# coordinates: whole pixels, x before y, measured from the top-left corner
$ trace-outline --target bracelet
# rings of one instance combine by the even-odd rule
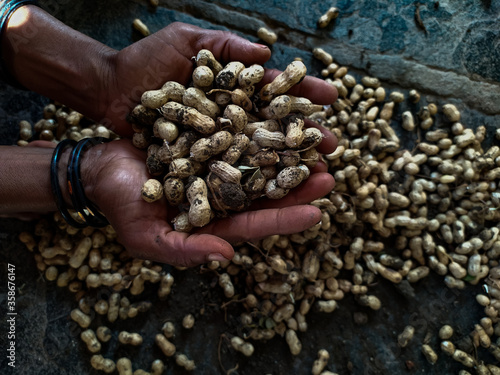
[[[67,178],[69,193],[74,207],[81,219],[82,219],[89,225],[93,227],[103,227],[108,226],[109,222],[96,206],[85,197],[84,189],[81,180],[80,172],[81,156],[84,151],[95,145],[110,141],[110,139],[102,137],[97,137],[93,138],[85,138],[77,143],[72,152],[68,163]]]
[[[109,222],[96,206],[85,196],[84,189],[81,180],[80,169],[82,153],[95,145],[110,141],[110,139],[102,137],[86,138],[78,142],[68,139],[59,142],[53,153],[51,163],[51,186],[57,207],[62,216],[68,224],[76,228],[82,228],[90,226],[95,227],[103,227],[108,226]],[[73,208],[81,221],[75,219],[70,213],[63,198],[59,182],[58,171],[58,164],[61,156],[65,149],[71,146],[73,147],[69,158],[67,170],[67,185]]]
[[[84,222],[79,222],[74,219],[69,212],[65,204],[61,191],[59,183],[58,170],[58,163],[60,159],[61,155],[66,148],[70,146],[75,146],[78,142],[68,139],[59,142],[54,151],[52,156],[51,165],[51,186],[53,194],[54,195],[57,207],[62,216],[68,224],[74,227],[78,228],[82,228],[88,225]]]
[[[37,1],[31,0],[0,0],[0,41],[1,41],[9,20],[12,14],[21,6],[30,4],[37,5]],[[5,61],[1,53],[1,47],[0,50],[0,76],[5,82],[14,87],[24,89],[24,87],[9,73],[5,63]]]

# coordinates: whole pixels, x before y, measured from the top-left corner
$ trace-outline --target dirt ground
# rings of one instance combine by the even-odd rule
[[[178,324],[186,314],[193,314],[197,322],[192,330],[179,329],[174,341],[178,349],[196,361],[197,367],[193,374],[309,374],[318,350],[324,348],[331,354],[327,369],[340,374],[456,374],[463,366],[441,354],[436,365],[430,365],[420,351],[421,343],[427,340],[434,347],[439,347],[437,332],[442,325],[449,324],[455,327],[455,340],[468,342],[473,323],[481,318],[482,310],[473,297],[482,287],[469,287],[464,291],[451,290],[445,287],[441,276],[432,274],[416,285],[404,283],[398,285],[382,280],[371,288],[371,293],[380,298],[383,307],[377,311],[359,305],[351,294],[340,301],[338,309],[332,313],[312,312],[308,314],[308,331],[299,335],[304,348],[299,356],[292,356],[283,337],[277,336],[267,342],[255,342],[255,352],[249,359],[231,349],[228,340],[234,335],[243,336],[244,332],[239,317],[244,308],[238,303],[230,304],[225,308],[220,307],[227,301],[217,284],[217,275],[201,268],[181,271],[165,267],[174,276],[175,282],[172,293],[165,301],[159,301],[155,294],[156,288],[152,287],[139,299],[153,301],[153,308],[139,319],[120,322],[113,327],[115,337],[122,330],[141,332],[145,343],[138,348],[127,348],[113,344],[104,347],[104,355],[113,358],[130,357],[137,368],[148,368],[155,358],[165,358],[153,342],[154,335],[160,331],[163,322],[170,320]],[[81,329],[69,319],[69,312],[77,305],[71,292],[43,279],[31,255],[16,239],[16,234],[23,230],[30,229],[31,223],[3,219],[0,257],[4,271],[7,263],[15,265],[16,273],[18,322],[16,327],[17,359],[16,371],[5,373],[54,374],[98,374],[89,365],[90,355],[78,337]],[[396,338],[409,323],[416,328],[415,336],[407,348],[399,348]],[[165,361],[167,365],[166,374],[187,374],[170,360]],[[2,286],[2,307],[5,306],[5,281]],[[106,291],[100,290],[97,300],[105,296]],[[6,333],[5,318],[0,327]],[[8,369],[3,357],[2,368]],[[5,333],[1,342],[5,345]]]

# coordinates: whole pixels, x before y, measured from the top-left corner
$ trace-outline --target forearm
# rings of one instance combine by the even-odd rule
[[[112,57],[116,51],[77,31],[67,26],[36,6],[29,5],[20,7],[11,17],[1,41],[2,53],[8,69],[18,82],[28,89],[48,97],[62,102],[74,109],[98,121],[103,116],[100,96],[105,91],[109,76],[107,72]]]
[[[57,209],[55,201],[52,194],[50,180],[50,165],[53,148],[31,147],[0,146],[0,213],[4,214],[34,212],[51,212]]]
[[[0,146],[0,205],[0,214],[35,213],[33,212],[43,213],[52,212],[58,209],[52,189],[51,180],[51,165],[54,149],[50,143],[43,142],[41,146],[37,145],[24,147],[12,146]],[[80,167],[81,179],[87,198],[94,201],[93,189],[96,182],[96,175],[100,168],[96,167],[105,159],[103,152],[106,148],[106,144],[100,144],[83,153]],[[72,149],[70,146],[62,151],[56,168],[61,196],[66,208],[72,208],[72,202],[68,191],[67,176],[68,163]]]

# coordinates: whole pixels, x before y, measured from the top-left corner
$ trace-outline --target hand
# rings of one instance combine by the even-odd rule
[[[118,234],[120,239],[132,255],[175,265],[193,266],[210,260],[231,259],[234,253],[231,244],[263,238],[269,235],[297,233],[310,227],[320,220],[320,210],[306,204],[329,193],[334,188],[334,178],[326,170],[324,163],[319,163],[309,178],[286,197],[280,201],[263,200],[255,203],[250,211],[234,214],[227,218],[216,220],[190,234],[175,232],[170,223],[177,212],[166,204],[165,198],[153,203],[144,202],[138,193],[143,184],[149,177],[144,167],[144,154],[125,141],[119,141],[125,146],[116,151],[122,156],[107,163],[100,164],[105,166],[103,174],[108,182],[120,187],[120,194],[108,194],[116,189],[103,182],[95,187],[93,198],[105,213]],[[159,88],[165,81],[174,80],[186,85],[190,81],[193,69],[192,57],[201,49],[209,49],[220,62],[241,61],[247,66],[254,63],[263,64],[271,57],[269,49],[228,32],[201,29],[195,26],[179,23],[173,24],[117,53],[111,66],[114,84],[105,92],[109,95],[103,100],[106,117],[117,126],[116,132],[128,135],[131,126],[123,120],[140,99],[143,91]],[[307,97],[316,104],[332,104],[337,98],[336,90],[323,80],[308,76],[291,90],[290,94]],[[331,153],[336,149],[337,140],[331,133],[319,126],[325,138],[317,150],[322,153]],[[263,83],[271,81],[280,71],[267,69]],[[112,142],[104,147],[118,147],[118,143]],[[307,121],[307,126],[314,126],[313,122]],[[157,51],[152,58],[151,51]]]
[[[125,120],[126,116],[136,104],[140,103],[141,96],[144,91],[159,88],[167,81],[173,80],[186,85],[190,80],[194,68],[192,58],[201,49],[209,49],[220,63],[232,61],[240,61],[248,66],[253,63],[262,65],[272,56],[269,48],[263,45],[253,43],[230,32],[203,29],[192,25],[176,22],[112,55],[109,59],[102,76],[103,86],[99,112],[105,118],[101,121],[122,136],[132,136],[131,126]],[[306,97],[317,104],[332,104],[338,96],[335,88],[321,79],[308,76],[298,85],[291,90],[292,94]],[[268,82],[281,72],[269,68],[262,82]]]
[[[254,63],[263,65],[272,55],[268,47],[256,44],[227,31],[208,30],[182,23],[174,23],[120,51],[113,49],[79,32],[64,24],[37,6],[27,5],[17,9],[11,17],[0,46],[8,71],[26,88],[63,103],[94,121],[102,123],[123,137],[131,137],[133,132],[130,124],[126,122],[126,117],[139,102],[144,91],[160,88],[166,81],[174,80],[185,85],[190,81],[193,68],[192,58],[202,49],[209,49],[220,62],[240,61],[247,66]],[[332,104],[337,98],[336,89],[322,79],[307,77],[289,92],[293,95],[303,96],[318,104]],[[278,70],[268,69],[262,83],[267,83],[278,74]]]
[[[88,198],[97,204],[117,232],[119,240],[132,256],[179,266],[194,266],[212,260],[231,259],[234,253],[231,243],[253,240],[276,234],[286,235],[303,231],[320,221],[320,209],[305,204],[330,192],[334,185],[333,177],[326,173],[314,173],[303,183],[282,200],[276,201],[265,200],[254,210],[235,214],[230,217],[214,221],[190,234],[173,231],[170,221],[176,214],[176,210],[168,206],[165,198],[152,203],[145,202],[141,197],[140,192],[142,185],[149,177],[145,164],[145,153],[132,145],[130,141],[125,139],[96,146],[85,153],[82,162],[82,177]]]

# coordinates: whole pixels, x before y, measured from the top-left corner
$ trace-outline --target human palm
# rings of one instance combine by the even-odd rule
[[[222,219],[216,219],[208,225],[189,234],[174,231],[170,220],[178,213],[175,207],[169,207],[165,199],[150,203],[143,200],[140,193],[143,183],[149,178],[145,165],[145,153],[133,146],[129,140],[123,139],[98,146],[103,148],[96,164],[91,153],[82,166],[83,175],[88,185],[89,198],[99,206],[117,232],[119,241],[125,246],[131,255],[174,265],[193,266],[211,260],[231,259],[233,252],[232,244],[243,241],[259,239],[272,234],[289,234],[299,232],[308,228],[320,220],[320,211],[316,208],[305,204],[328,193],[333,188],[334,182],[332,177],[325,173],[313,173],[308,180],[290,193],[286,198],[278,201],[263,200],[255,202],[249,211],[232,215]]]

